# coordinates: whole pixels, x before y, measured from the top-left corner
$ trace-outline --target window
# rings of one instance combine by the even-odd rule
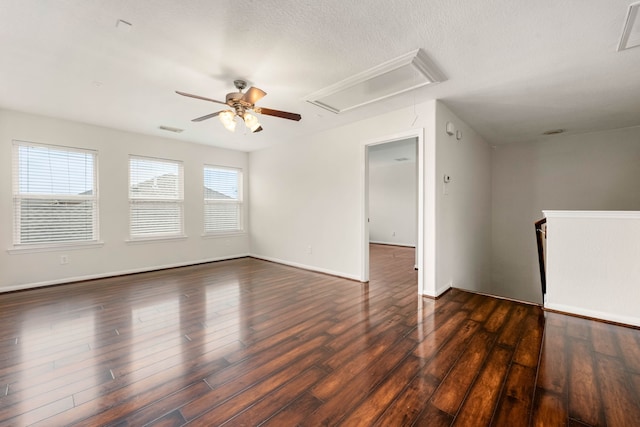
[[[130,238],[135,239],[174,237],[183,237],[183,167],[181,162],[176,161],[130,156],[129,198],[130,202]]]
[[[204,213],[205,233],[234,232],[239,232],[243,231],[242,215],[242,171],[238,169],[226,168],[211,166],[204,166]]]
[[[14,245],[55,245],[73,242],[96,242],[98,237],[98,222],[96,172],[97,155],[95,151],[18,141],[14,141],[13,162]]]

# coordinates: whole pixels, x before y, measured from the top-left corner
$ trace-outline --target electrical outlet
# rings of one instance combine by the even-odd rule
[[[63,265],[68,264],[68,256],[66,255],[60,255],[60,264]]]
[[[395,237],[396,236],[396,232],[394,230],[392,233],[392,237]]]
[[[307,254],[312,254],[312,247],[313,246],[309,245],[307,247]]]

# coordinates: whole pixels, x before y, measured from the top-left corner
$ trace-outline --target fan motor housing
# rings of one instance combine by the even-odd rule
[[[253,105],[247,102],[242,100],[243,94],[242,92],[234,92],[226,94],[226,104],[233,108],[238,116],[243,117],[246,110],[253,108]]]
[[[241,102],[240,101],[243,95],[241,92],[231,92],[233,93],[228,93],[226,96],[226,103],[231,106],[235,103]]]

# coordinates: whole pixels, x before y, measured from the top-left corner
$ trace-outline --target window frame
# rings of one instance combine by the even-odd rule
[[[202,181],[203,187],[203,237],[215,237],[220,236],[245,234],[244,195],[244,173],[243,168],[208,164],[204,164],[202,169],[203,173],[203,177]],[[238,194],[236,199],[208,199],[206,196],[207,181],[206,183],[206,169],[224,171],[233,171],[237,173],[237,188]],[[238,228],[232,229],[209,229],[208,224],[207,206],[215,205],[228,205],[230,204],[237,205],[238,209]],[[214,191],[218,190],[209,188]]]
[[[187,237],[185,233],[184,186],[184,166],[183,161],[178,160],[139,155],[130,154],[128,158],[128,185],[127,190],[129,210],[129,242],[133,243],[138,242],[169,240],[183,239]],[[132,197],[132,159],[169,164],[174,164],[178,166],[178,198],[172,198]],[[179,207],[179,230],[171,233],[165,233],[133,234],[133,206],[137,204],[165,204],[169,206],[175,205]]]
[[[94,246],[101,246],[100,234],[98,175],[98,151],[92,149],[66,146],[62,145],[20,140],[12,140],[12,168],[11,172],[12,180],[12,198],[13,220],[12,238],[13,246],[8,252],[34,252],[56,250],[61,248],[66,249],[84,248]],[[79,153],[92,156],[92,195],[54,193],[20,193],[20,178],[21,174],[20,161],[20,147],[37,147],[71,153]],[[87,201],[91,203],[91,235],[90,239],[66,240],[55,240],[31,242],[23,242],[21,236],[23,217],[22,201],[27,200],[52,200],[75,203],[79,201]]]

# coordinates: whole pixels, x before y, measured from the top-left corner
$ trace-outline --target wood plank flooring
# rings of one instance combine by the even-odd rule
[[[453,290],[437,300],[418,297],[413,248],[371,245],[371,283],[364,284],[249,258],[4,294],[0,294],[0,426],[184,426],[317,426],[321,425],[402,426],[640,426],[640,330],[544,312],[539,307]]]

